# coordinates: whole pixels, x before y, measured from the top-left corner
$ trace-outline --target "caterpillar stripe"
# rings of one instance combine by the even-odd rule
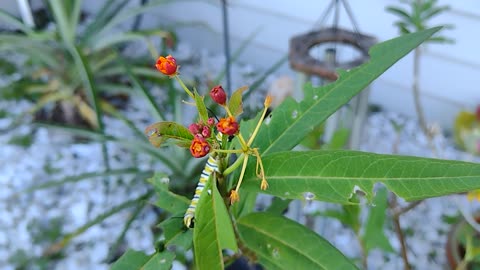
[[[193,228],[194,225],[195,211],[200,198],[202,192],[208,180],[213,172],[216,171],[218,172],[218,163],[215,157],[211,155],[209,155],[207,162],[202,172],[193,197],[189,206],[186,211],[184,215],[184,224],[189,228]],[[222,134],[218,133],[216,137],[218,141],[222,141]]]

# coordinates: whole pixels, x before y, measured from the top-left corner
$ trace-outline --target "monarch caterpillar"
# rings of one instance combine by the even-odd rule
[[[210,154],[207,161],[205,166],[202,172],[193,197],[190,204],[187,209],[184,215],[184,223],[187,228],[193,228],[194,224],[195,213],[197,205],[200,199],[201,194],[208,180],[214,171],[218,172],[218,163],[217,158]],[[220,141],[222,140],[222,134],[218,133],[216,137],[217,140]]]

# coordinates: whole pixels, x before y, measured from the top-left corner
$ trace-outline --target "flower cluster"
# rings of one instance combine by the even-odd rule
[[[209,118],[206,125],[201,123],[192,123],[188,128],[191,134],[194,135],[194,139],[193,139],[190,147],[190,151],[193,157],[198,158],[203,157],[210,152],[211,147],[208,141],[212,134],[212,129],[216,121],[212,118]]]
[[[184,139],[181,144],[186,146],[190,143],[189,149],[193,157],[198,158],[203,157],[212,152],[215,158],[220,159],[228,159],[229,154],[238,154],[237,160],[221,172],[226,176],[241,165],[242,169],[237,181],[235,189],[231,190],[230,195],[230,200],[232,204],[240,199],[238,191],[243,179],[250,155],[257,159],[256,170],[257,175],[261,180],[260,189],[265,189],[268,187],[259,150],[251,146],[259,130],[272,99],[269,96],[265,99],[264,108],[259,121],[247,141],[239,131],[240,127],[235,117],[242,113],[242,93],[248,87],[242,87],[234,91],[230,99],[221,85],[217,85],[210,90],[209,95],[214,102],[222,107],[226,113],[225,117],[219,119],[217,124],[214,118],[208,118],[208,114],[203,99],[195,90],[191,91],[179,77],[179,67],[175,59],[170,55],[165,57],[160,56],[155,64],[159,72],[176,80],[189,96],[195,101],[192,105],[196,106],[199,112],[199,121],[188,125],[188,131],[193,135],[193,139],[190,141],[191,136],[178,138],[176,139]],[[231,138],[233,136],[238,139],[240,146],[238,149],[229,149],[227,144],[225,145],[217,141],[217,134],[222,134]],[[176,135],[182,132],[170,131]]]

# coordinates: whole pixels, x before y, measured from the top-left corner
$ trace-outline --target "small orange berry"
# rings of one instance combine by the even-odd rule
[[[228,136],[234,135],[238,132],[239,128],[239,124],[236,121],[234,117],[228,117],[226,118],[221,118],[219,122],[217,123],[217,127],[218,131],[226,135],[230,135]]]
[[[156,66],[157,70],[161,72],[163,74],[169,76],[173,76],[178,74],[178,66],[176,62],[175,58],[170,55],[169,55],[165,57],[161,56],[157,59]]]

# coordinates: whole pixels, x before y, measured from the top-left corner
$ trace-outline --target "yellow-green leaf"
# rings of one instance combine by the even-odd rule
[[[157,147],[161,146],[166,140],[172,139],[179,145],[183,147],[188,147],[193,139],[193,136],[186,127],[175,122],[158,122],[149,126],[145,129],[145,133],[147,136],[151,144]]]
[[[248,86],[243,86],[234,91],[234,92],[230,98],[228,103],[228,107],[231,113],[235,116],[236,116],[240,115],[243,111],[242,97],[244,90],[245,92],[248,88]]]
[[[204,97],[199,95],[195,88],[194,91],[195,102],[199,115],[200,121],[203,123],[207,123],[208,117],[208,112],[205,105],[204,101]]]

